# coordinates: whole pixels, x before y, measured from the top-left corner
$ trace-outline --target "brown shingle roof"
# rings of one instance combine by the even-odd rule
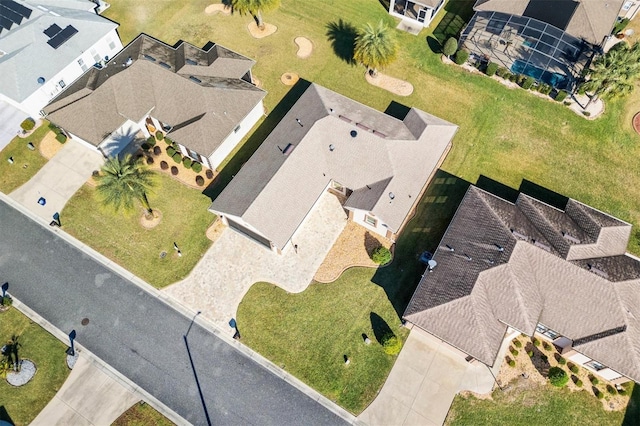
[[[584,354],[635,380],[640,378],[640,293],[640,260],[624,253],[631,229],[629,224],[570,199],[563,211],[559,210],[521,193],[516,202],[511,203],[472,186],[466,194],[434,255],[437,265],[433,271],[425,273],[404,314],[406,319],[489,365],[493,364],[508,325],[532,336],[539,322],[575,341],[574,347]],[[593,258],[579,257],[596,251],[600,256]],[[570,233],[576,240],[567,240],[562,233]]]
[[[255,62],[220,46],[212,45],[205,51],[183,42],[176,47],[169,46],[142,33],[110,61],[107,67],[102,69],[92,68],[45,108],[48,118],[57,125],[97,146],[112,132],[128,119],[138,123],[148,114],[173,127],[170,136],[183,145],[205,156],[210,156],[242,120],[264,97],[266,93],[247,81],[249,71]],[[126,67],[127,59],[131,57],[131,64]]]

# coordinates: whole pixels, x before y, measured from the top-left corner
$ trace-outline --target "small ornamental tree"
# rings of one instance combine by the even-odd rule
[[[549,370],[548,376],[550,383],[554,386],[559,387],[563,387],[568,382],[569,378],[566,372],[562,368],[556,367],[551,367]]]
[[[463,65],[469,58],[470,54],[467,50],[461,49],[455,53],[454,60],[454,62],[459,65]]]
[[[191,167],[194,172],[199,173],[201,170],[202,172],[202,167],[201,163],[197,162],[193,162],[192,167]]]
[[[28,131],[32,130],[35,126],[35,122],[34,119],[29,117],[30,118],[25,119],[20,125],[20,126],[23,130]]]
[[[381,339],[381,343],[385,352],[389,355],[397,355],[400,351],[402,347],[401,341],[391,332],[384,334]]]
[[[391,254],[390,250],[383,246],[380,246],[374,249],[371,257],[373,261],[377,264],[383,265],[389,263],[391,260]]]
[[[493,62],[489,62],[487,65],[486,70],[485,72],[487,76],[493,76],[496,72],[498,68],[498,64],[497,64]]]
[[[457,41],[454,37],[449,37],[446,41],[443,47],[443,54],[447,56],[449,59],[456,51],[458,46],[458,42]]]

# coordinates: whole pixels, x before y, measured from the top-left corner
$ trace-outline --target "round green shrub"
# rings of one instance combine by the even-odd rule
[[[611,385],[607,385],[606,388],[607,392],[612,395],[616,395],[618,392],[615,387]]]
[[[565,365],[567,362],[565,358],[561,357],[559,357],[558,362],[559,365]]]
[[[166,152],[168,156],[173,157],[173,156],[176,152],[176,150],[171,146],[170,146],[166,148]]]
[[[152,136],[151,136],[146,139],[146,143],[151,147],[154,147],[156,144],[156,139]]]
[[[184,157],[182,161],[183,162],[183,166],[188,169],[191,168],[192,164],[193,164],[193,160],[192,159],[188,157]]]
[[[579,371],[579,367],[577,365],[573,364],[569,366],[571,373],[577,374]]]
[[[487,65],[485,72],[487,76],[494,76],[498,68],[498,64],[491,62],[490,61]]]
[[[65,134],[61,133],[60,133],[56,135],[56,140],[62,144],[64,144],[67,140],[67,136]]]
[[[447,56],[447,57],[451,57],[456,51],[458,46],[458,44],[457,40],[453,37],[449,37],[446,41],[443,47],[443,54]]]
[[[543,342],[543,348],[548,351],[549,351],[553,348],[551,346],[548,342],[544,341],[546,342]]]
[[[618,391],[619,396],[620,395],[628,395],[628,391],[624,388],[623,388]]]
[[[550,382],[553,386],[560,387],[564,386],[568,382],[569,378],[567,374],[562,368],[556,367],[551,367],[549,370],[548,377]]]
[[[516,363],[515,360],[511,359],[508,360],[508,365],[511,367],[515,367]]]
[[[598,378],[592,375],[589,375],[589,379],[593,385],[598,385],[600,382]]]
[[[595,394],[598,399],[603,399],[604,397],[604,393],[598,389],[596,391],[595,389]]]
[[[563,102],[567,97],[568,96],[568,92],[564,90],[561,90],[556,94],[555,99],[555,100],[559,102]]]
[[[155,134],[156,139],[158,140],[162,140],[164,139],[164,135],[162,131],[158,130],[157,130]]]
[[[384,351],[389,355],[395,355],[399,353],[402,347],[401,341],[391,331],[382,336],[381,341],[382,346]]]
[[[527,355],[531,358],[534,356],[534,352],[532,351],[527,351]]]
[[[23,130],[28,131],[32,130],[35,126],[35,121],[33,118],[29,117],[30,118],[26,118],[20,125],[20,126]]]
[[[509,73],[510,74],[509,70],[505,67],[499,67],[496,72],[496,75],[503,78],[508,77]]]
[[[522,81],[521,86],[523,89],[527,90],[531,89],[534,83],[535,83],[535,79],[531,77],[527,77]]]
[[[583,111],[583,116],[584,114],[587,118],[588,117],[592,114],[588,111]]]
[[[517,356],[519,352],[514,348],[510,348],[510,351],[513,356]]]
[[[202,171],[202,164],[194,161],[191,167],[194,172],[198,173]]]
[[[388,264],[391,260],[392,256],[390,250],[383,246],[379,246],[373,250],[371,257],[374,263],[381,265]]]
[[[455,53],[454,58],[454,62],[459,65],[464,65],[462,64],[466,63],[469,58],[470,54],[467,50],[461,49]]]
[[[181,154],[176,152],[172,157],[173,161],[177,163],[181,163],[182,161],[182,156]]]
[[[583,382],[579,379],[577,380],[576,380],[575,384],[577,387],[581,387],[583,386]]]
[[[513,343],[516,348],[521,348],[522,346],[522,342],[518,340],[514,340]]]
[[[534,338],[533,337],[532,342],[536,347],[540,346],[541,341],[536,338]]]

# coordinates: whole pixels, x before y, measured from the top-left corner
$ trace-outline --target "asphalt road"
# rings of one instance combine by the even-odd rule
[[[195,369],[212,425],[254,424],[259,425],[299,425],[344,424],[343,420],[205,329],[194,323],[188,334],[189,354],[183,337],[192,321],[134,284],[107,268],[40,225],[0,201],[0,282],[10,282],[9,292],[65,333],[75,328],[78,342],[193,424],[208,424],[194,374]],[[84,317],[90,319],[87,326],[80,325]]]

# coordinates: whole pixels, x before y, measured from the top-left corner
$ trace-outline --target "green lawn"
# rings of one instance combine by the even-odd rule
[[[162,213],[162,219],[159,225],[149,231],[140,225],[142,208],[129,213],[114,213],[112,208],[103,206],[96,194],[95,188],[84,185],[72,198],[61,213],[61,221],[64,230],[154,286],[160,288],[184,278],[193,268],[211,244],[204,232],[216,217],[207,210],[211,200],[197,190],[188,188],[164,174],[157,173],[157,185],[149,196],[151,206]],[[179,258],[173,247],[173,242],[177,243],[183,255]],[[159,257],[162,251],[168,254],[163,258]]]
[[[47,161],[39,152],[39,143],[50,130],[48,121],[44,121],[42,125],[32,133],[30,137],[22,139],[16,136],[0,153],[0,192],[8,194],[25,183],[38,172]],[[27,142],[32,142],[35,147],[34,151],[27,148]],[[10,164],[7,159],[13,157],[14,163]]]
[[[609,412],[604,410],[600,401],[587,391],[572,392],[566,388],[556,388],[549,385],[526,388],[508,389],[504,392],[498,389],[493,392],[493,400],[481,400],[471,396],[466,397],[456,396],[449,412],[445,425],[457,426],[498,425],[523,426],[556,424],[561,425],[589,425],[600,426],[637,425],[638,417],[634,419],[628,419],[623,412]]]
[[[289,294],[272,284],[258,283],[251,287],[238,309],[238,324],[243,342],[353,413],[358,414],[373,400],[387,377],[395,359],[385,354],[378,343],[367,346],[363,344],[362,332],[366,334],[376,343],[374,328],[379,329],[380,316],[394,332],[404,339],[408,330],[399,327],[401,313],[413,292],[424,267],[417,259],[423,250],[435,248],[467,187],[468,183],[440,171],[434,179],[420,205],[418,211],[397,243],[394,263],[384,268],[351,268],[331,284],[314,283],[301,294]],[[343,358],[346,353],[351,359],[351,364],[345,368]]]
[[[111,426],[146,426],[150,425],[159,426],[173,426],[174,424],[148,404],[140,402],[135,404],[119,417]]]
[[[7,312],[0,313],[0,346],[14,335],[18,335],[21,345],[18,356],[22,359],[31,359],[36,365],[37,371],[33,379],[25,385],[17,388],[10,385],[4,379],[0,379],[0,420],[13,421],[17,426],[29,424],[54,396],[66,379],[70,371],[66,365],[66,346],[57,339],[14,308],[10,308]]]

